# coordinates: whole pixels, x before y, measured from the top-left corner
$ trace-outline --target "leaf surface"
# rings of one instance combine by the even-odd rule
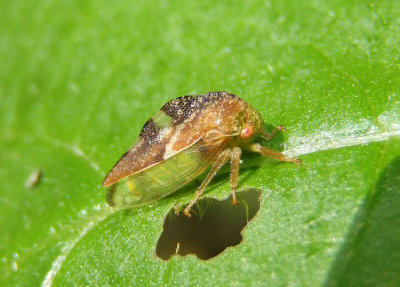
[[[3,1],[0,11],[0,168],[1,191],[0,228],[0,265],[2,286],[67,285],[112,286],[123,285],[231,285],[314,285],[342,286],[346,283],[374,282],[395,286],[400,284],[400,197],[400,109],[399,22],[400,4],[396,1],[335,1],[330,3],[286,1],[235,1],[228,3],[209,1],[146,1],[101,3],[94,1]],[[207,262],[193,256],[173,256],[168,262],[157,259],[155,249],[165,216],[175,204],[183,204],[191,199],[198,181],[153,205],[126,211],[113,212],[105,205],[105,192],[100,186],[104,176],[116,161],[134,142],[143,124],[169,100],[181,95],[226,90],[240,96],[260,111],[266,122],[274,126],[284,124],[288,131],[272,141],[271,146],[284,149],[287,155],[303,158],[303,165],[280,164],[249,155],[244,156],[239,187],[263,188],[260,210],[243,232],[243,242]],[[221,174],[206,191],[209,197],[223,198],[229,195],[228,170],[222,170]],[[24,185],[30,175],[40,169],[43,173],[37,185],[30,188]]]

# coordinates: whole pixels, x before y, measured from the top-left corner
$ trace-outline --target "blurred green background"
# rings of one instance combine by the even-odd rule
[[[125,1],[1,1],[0,6],[0,176],[2,187],[0,193],[0,286],[96,285],[101,286],[133,285],[263,286],[268,285],[315,286],[371,285],[400,286],[400,276],[400,5],[398,1]],[[105,174],[115,162],[135,141],[143,124],[167,101],[178,96],[224,89],[240,96],[259,110],[266,122],[272,125],[285,124],[287,131],[275,146],[281,146],[289,156],[300,156],[304,163],[301,167],[261,160],[257,157],[244,157],[239,186],[262,188],[261,208],[243,232],[243,242],[207,262],[193,256],[173,256],[168,262],[157,259],[154,249],[162,230],[163,219],[174,204],[183,204],[192,198],[196,183],[153,205],[126,211],[110,212],[105,203],[105,193],[100,185]],[[207,189],[207,196],[222,199],[229,194],[229,175],[223,171],[222,176]],[[36,187],[26,187],[27,178],[39,168],[43,173]]]

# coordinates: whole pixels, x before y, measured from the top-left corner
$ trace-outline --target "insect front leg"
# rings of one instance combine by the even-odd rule
[[[261,154],[264,156],[273,158],[280,161],[288,162],[292,162],[296,164],[296,165],[300,165],[302,161],[299,159],[295,158],[289,159],[291,158],[286,158],[282,153],[272,150],[260,145],[259,143],[255,143],[250,145],[250,150]]]
[[[187,206],[184,210],[184,213],[187,217],[191,217],[190,211],[191,207],[195,204],[197,200],[202,194],[207,185],[208,185],[217,172],[221,167],[224,164],[228,161],[231,156],[231,151],[228,147],[228,149],[226,149],[220,154],[215,162],[212,167],[210,171],[204,180],[196,191],[193,199]]]
[[[242,152],[240,147],[235,147],[232,149],[231,156],[231,170],[230,181],[232,197],[232,204],[234,205],[238,205],[239,203],[236,198],[236,191],[238,179],[240,164],[240,160],[241,154]]]
[[[262,137],[267,140],[269,140],[273,138],[275,134],[281,131],[286,131],[286,128],[283,126],[281,125],[277,127],[270,133],[268,133],[265,131],[262,135]]]

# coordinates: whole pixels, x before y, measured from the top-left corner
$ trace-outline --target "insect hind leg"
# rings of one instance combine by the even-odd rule
[[[228,149],[226,149],[219,155],[217,159],[214,163],[210,171],[204,180],[198,188],[195,193],[195,195],[193,199],[187,206],[184,210],[184,214],[188,217],[191,217],[190,210],[192,206],[196,203],[197,199],[201,196],[203,192],[206,187],[214,177],[219,169],[228,161],[231,156],[231,151],[228,147]]]

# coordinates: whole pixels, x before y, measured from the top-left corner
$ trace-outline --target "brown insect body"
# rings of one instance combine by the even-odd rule
[[[220,167],[231,158],[231,185],[234,203],[237,204],[235,196],[239,167],[241,148],[245,148],[280,160],[300,163],[298,159],[286,159],[282,154],[252,143],[254,135],[258,134],[267,139],[271,138],[273,134],[267,134],[264,129],[264,123],[259,113],[247,103],[235,95],[225,92],[214,92],[203,95],[185,96],[172,100],[162,107],[158,113],[146,122],[140,133],[138,142],[124,154],[104,179],[103,186],[110,186],[107,197],[109,204],[125,207],[148,202],[166,196],[202,173],[209,165],[213,164],[210,172],[198,190],[194,199],[185,210],[185,214],[190,216],[190,208],[194,203]],[[163,164],[170,170],[174,170],[183,176],[174,179],[165,178],[160,174],[164,169]],[[151,180],[146,178],[160,177],[159,182],[164,189],[158,194],[155,187],[153,192]],[[176,162],[184,162],[180,169],[176,169]],[[114,195],[121,189],[121,198]],[[282,127],[278,127],[276,131],[284,129]],[[143,191],[147,189],[147,194]]]

